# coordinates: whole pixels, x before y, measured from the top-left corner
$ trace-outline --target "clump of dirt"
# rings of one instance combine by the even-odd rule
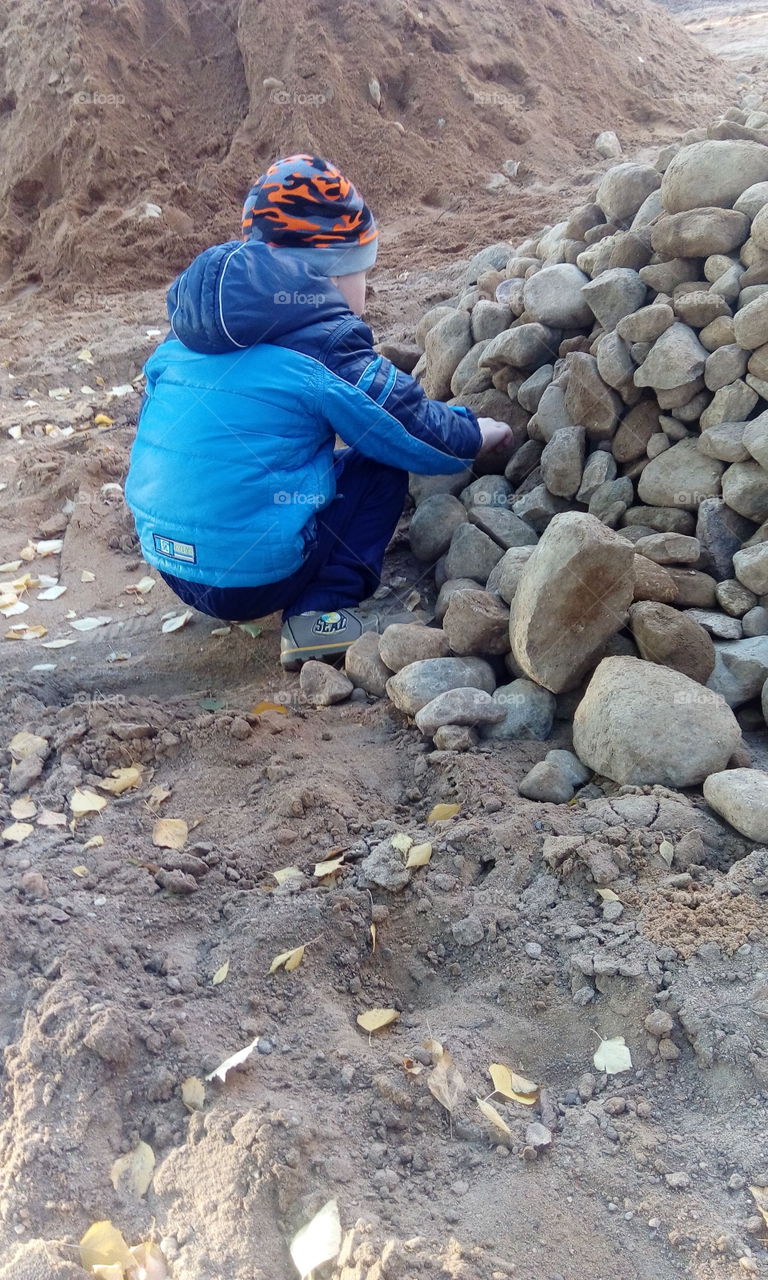
[[[414,214],[414,241],[447,247],[444,227],[430,228],[432,219],[448,211],[462,215],[453,243],[467,242],[483,223],[507,233],[522,231],[537,189],[589,155],[597,131],[617,128],[626,144],[678,131],[725,104],[730,86],[729,74],[661,10],[644,0],[526,0],[511,5],[493,0],[468,7],[453,0],[316,1],[287,15],[281,0],[225,0],[190,7],[181,0],[129,0],[117,6],[89,0],[78,6],[21,0],[6,10],[2,38],[8,54],[0,71],[0,139],[5,161],[0,187],[0,277],[8,291],[57,286],[73,301],[90,287],[133,288],[165,282],[206,244],[238,235],[240,202],[254,176],[277,154],[305,150],[330,155],[358,183],[385,223]],[[508,161],[520,163],[518,174],[499,194],[486,191],[485,182]]]

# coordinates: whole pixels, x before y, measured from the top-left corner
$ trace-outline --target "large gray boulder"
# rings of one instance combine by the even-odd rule
[[[696,383],[704,372],[708,353],[693,330],[688,326],[676,322],[663,332],[653,345],[648,355],[635,373],[635,384],[639,387],[651,387],[657,390],[671,390]]]
[[[609,220],[616,222],[629,224],[649,195],[661,186],[661,176],[654,166],[629,162],[612,167],[604,174],[597,191],[597,203],[603,210]]]
[[[707,683],[707,687],[721,695],[730,706],[737,707],[759,696],[768,677],[768,636],[764,635],[715,644],[715,668]]]
[[[711,693],[682,673],[630,657],[611,657],[601,661],[575,713],[573,739],[577,755],[588,768],[620,784],[684,787],[699,785],[711,773],[725,768],[741,740],[741,731],[733,713],[719,695]]]
[[[621,319],[641,308],[645,300],[647,289],[637,272],[628,268],[612,268],[602,273],[584,287],[583,296],[598,322],[607,330],[613,329]]]
[[[653,506],[697,509],[703,499],[720,495],[724,465],[719,459],[708,457],[700,451],[696,439],[686,438],[652,459],[643,470],[638,483],[638,495],[642,502]]]
[[[410,524],[409,534],[411,550],[416,558],[423,561],[432,562],[438,559],[449,547],[456,528],[467,521],[467,512],[462,502],[453,494],[444,493],[432,495],[424,500],[415,511]]]
[[[465,687],[479,688],[490,694],[496,688],[496,680],[491,666],[480,658],[445,657],[416,661],[403,668],[387,681],[386,691],[389,698],[398,709],[412,716],[435,697],[448,690]]]
[[[712,254],[727,254],[736,249],[748,238],[750,223],[746,215],[732,210],[712,207],[695,209],[662,217],[654,226],[651,233],[651,243],[654,250],[662,257],[706,257]]]
[[[440,693],[416,713],[415,719],[417,727],[426,737],[433,737],[439,728],[449,724],[470,726],[493,725],[504,719],[504,708],[485,691],[472,687],[461,687]]]
[[[556,698],[552,693],[526,678],[519,678],[506,685],[500,686],[494,691],[493,699],[504,712],[504,717],[498,723],[481,729],[481,738],[493,740],[510,740],[523,739],[546,740],[551,734],[556,711]]]
[[[554,517],[523,570],[511,607],[509,644],[518,667],[536,683],[556,693],[576,686],[594,663],[607,640],[623,626],[634,592],[634,547],[589,514],[569,512]]]
[[[425,340],[426,367],[422,382],[425,393],[432,399],[447,399],[451,394],[451,378],[460,361],[469,351],[473,344],[469,311],[456,310],[440,319],[428,333]]]
[[[751,840],[763,843],[768,842],[768,773],[763,770],[744,768],[738,768],[711,774],[705,781],[703,789],[705,799],[712,809],[741,834]]]
[[[525,311],[532,321],[556,328],[571,329],[590,325],[592,321],[591,311],[582,293],[583,286],[589,285],[589,277],[572,264],[564,263],[545,267],[527,279],[524,288],[524,299]]]
[[[682,148],[672,160],[662,179],[661,188],[663,206],[667,212],[674,213],[704,207],[731,208],[746,189],[754,184],[768,180],[768,148],[759,143],[739,140],[704,140]]]

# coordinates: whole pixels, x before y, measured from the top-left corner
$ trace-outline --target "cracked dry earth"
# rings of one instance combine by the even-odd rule
[[[277,665],[277,619],[256,638],[196,615],[183,629],[162,635],[161,620],[175,605],[161,582],[147,595],[125,592],[142,574],[123,504],[110,489],[125,473],[132,408],[112,428],[5,448],[1,561],[53,530],[66,507],[62,552],[23,567],[60,576],[68,593],[26,613],[55,637],[67,633],[66,609],[113,620],[58,651],[35,641],[1,645],[2,828],[12,821],[11,805],[28,794],[36,812],[27,839],[3,844],[0,895],[4,1068],[0,1166],[3,1280],[77,1280],[79,1239],[90,1223],[108,1217],[129,1239],[161,1242],[173,1280],[290,1280],[289,1240],[333,1196],[346,1234],[333,1280],[662,1279],[727,1280],[765,1268],[765,1230],[748,1187],[768,1183],[765,1134],[768,1091],[768,960],[765,933],[768,858],[711,816],[698,796],[589,783],[571,806],[540,805],[517,796],[517,784],[536,759],[567,740],[564,720],[553,741],[490,746],[468,756],[431,751],[390,704],[366,699],[316,711]],[[490,1126],[475,1102],[492,1094],[488,1066],[497,1061],[523,1073],[541,1087],[533,1106],[493,1097],[510,1133]],[[388,889],[367,876],[371,849],[392,863],[391,837],[400,831],[434,846],[430,865],[390,877]],[[467,1086],[450,1117],[429,1090],[431,1038],[446,1045]],[[157,1159],[151,1184],[143,1198],[111,1185],[112,1164],[142,1140]],[[259,1037],[245,1064],[207,1085],[203,1109],[188,1111],[179,1088]],[[38,824],[43,811],[67,815],[76,788],[108,796],[106,807],[70,826]],[[592,1063],[600,1039],[621,1035],[631,1050],[632,1070],[606,1077]],[[158,816],[185,820],[190,830],[182,849],[158,848],[151,838]],[[400,1020],[368,1037],[355,1022],[371,1006],[397,1009]],[[132,765],[140,768],[140,782],[120,795],[99,792],[98,781]],[[397,589],[415,577],[400,537],[387,570]],[[7,744],[22,730],[43,740],[12,768]],[[267,973],[275,955],[307,943],[299,968]],[[341,869],[326,879],[312,874],[333,849],[344,852]],[[435,803],[460,804],[453,818],[429,822]],[[549,1146],[531,1146],[531,1122],[550,1131]],[[289,865],[302,873],[278,885],[273,873]]]

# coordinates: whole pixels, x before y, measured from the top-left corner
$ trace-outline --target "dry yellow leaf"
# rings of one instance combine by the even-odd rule
[[[409,1055],[406,1055],[402,1060],[402,1065],[407,1074],[414,1076],[420,1075],[425,1070],[424,1066]]]
[[[44,808],[37,819],[37,825],[45,827],[66,826],[67,822],[66,813],[53,811]]]
[[[612,890],[608,888],[598,888],[597,893],[603,901],[620,901],[619,896]]]
[[[103,810],[107,804],[107,798],[87,789],[78,788],[73,792],[69,802],[71,812],[77,818],[95,812]]]
[[[288,710],[285,705],[269,701],[260,701],[252,707],[249,714],[254,715],[258,715],[266,711],[274,711],[283,714],[288,714]]]
[[[95,835],[85,842],[83,846],[83,851],[93,848],[102,847],[104,844],[104,838],[100,835]]]
[[[427,1085],[430,1091],[439,1103],[452,1115],[455,1108],[466,1088],[463,1078],[453,1062],[450,1052],[444,1050],[430,1074],[427,1080]]]
[[[387,1008],[373,1008],[359,1015],[356,1020],[361,1028],[370,1033],[383,1028],[400,1019],[400,1012],[395,1009]]]
[[[104,413],[97,413],[93,420],[95,426],[108,426],[113,425],[114,421],[110,416]]]
[[[229,1071],[245,1062],[251,1055],[259,1042],[259,1038],[257,1035],[249,1044],[242,1049],[231,1055],[214,1070],[205,1077],[206,1081],[210,1081],[217,1077],[223,1084]]]
[[[427,1052],[431,1053],[434,1059],[436,1060],[443,1056],[444,1050],[443,1044],[434,1038],[430,1038],[424,1041],[422,1046]]]
[[[102,1280],[124,1280],[125,1272],[123,1265],[119,1263],[113,1263],[111,1264],[97,1264],[93,1266],[92,1271],[93,1275],[98,1277]]]
[[[390,845],[399,852],[408,853],[414,843],[412,838],[406,832],[398,832],[391,838]]]
[[[180,1087],[181,1096],[184,1104],[190,1111],[202,1110],[205,1100],[205,1087],[203,1081],[197,1077],[190,1077],[185,1079]]]
[[[538,1095],[538,1087],[535,1083],[513,1071],[503,1064],[490,1064],[489,1072],[496,1092],[500,1093],[505,1097],[525,1105],[533,1105]]]
[[[132,1257],[138,1265],[138,1272],[129,1272],[129,1280],[167,1280],[168,1274],[168,1269],[165,1257],[158,1245],[148,1242],[131,1248]]]
[[[85,878],[89,873],[89,869],[83,865],[79,865],[72,868],[72,873],[79,878]]]
[[[81,573],[80,579],[81,583],[89,583],[95,581],[96,575],[91,571],[83,569]]]
[[[508,1135],[513,1133],[497,1109],[489,1102],[478,1097],[476,1097],[477,1104],[482,1113],[491,1124],[502,1132]]]
[[[96,784],[100,789],[106,790],[115,795],[121,795],[126,791],[137,787],[141,783],[142,775],[142,766],[132,765],[131,766],[114,769],[110,777],[99,780]]]
[[[106,1220],[94,1223],[86,1232],[80,1242],[80,1260],[84,1270],[93,1272],[93,1268],[98,1265],[110,1265],[117,1264],[123,1267],[130,1266],[133,1260],[127,1244],[121,1232],[110,1221]]]
[[[25,820],[35,817],[37,813],[37,807],[31,799],[29,795],[17,799],[11,804],[10,811],[12,817],[18,820]]]
[[[4,841],[11,843],[20,843],[25,839],[33,832],[34,828],[31,824],[23,822],[14,822],[4,829],[1,834]]]
[[[377,934],[376,924],[372,923],[370,926],[370,933],[372,945],[372,952],[375,952],[376,948]]]
[[[187,822],[181,819],[161,818],[155,823],[152,834],[152,842],[156,847],[177,850],[182,849],[186,841],[189,831]]]
[[[132,1151],[116,1159],[113,1164],[110,1175],[110,1179],[115,1190],[124,1195],[132,1195],[138,1198],[143,1197],[151,1183],[155,1165],[155,1155],[150,1145],[140,1140]]]
[[[671,866],[674,855],[674,847],[670,841],[666,839],[663,839],[660,844],[658,849],[659,855],[667,866]]]
[[[457,803],[441,803],[435,805],[428,816],[427,821],[432,823],[449,819],[453,817],[460,812],[461,804]]]
[[[768,1225],[768,1187],[753,1185],[748,1188],[755,1201],[756,1206],[767,1227]]]
[[[278,884],[282,884],[291,879],[296,878],[301,878],[303,874],[299,868],[294,866],[290,866],[276,870],[271,873]]]
[[[212,985],[218,985],[224,982],[224,981],[228,975],[230,964],[228,959],[214,974],[211,980]]]
[[[409,852],[407,860],[405,864],[407,868],[419,867],[427,865],[431,861],[433,846],[429,841],[418,845],[413,845]]]
[[[338,857],[321,862],[315,865],[313,876],[320,878],[336,873],[343,864],[343,854]]]
[[[284,967],[286,971],[293,971],[301,964],[307,943],[300,946],[282,953],[275,957],[272,962],[268,972],[271,974],[281,967]]]
[[[20,731],[8,742],[8,748],[14,760],[19,761],[31,755],[40,755],[48,751],[48,743],[45,738],[27,731]]]
[[[597,1069],[608,1074],[617,1074],[632,1069],[631,1053],[622,1035],[608,1039],[601,1039],[600,1045],[593,1058],[594,1064]]]
[[[147,804],[150,809],[156,813],[159,809],[161,804],[171,796],[171,789],[160,785],[155,785],[151,790],[147,799]]]

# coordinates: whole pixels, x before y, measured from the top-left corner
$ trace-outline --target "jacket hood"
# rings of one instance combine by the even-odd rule
[[[285,249],[276,250],[261,242],[232,241],[204,250],[172,284],[167,295],[167,307],[172,333],[189,349],[206,355],[245,349],[261,343],[277,343],[288,334],[317,323],[341,318],[350,314],[346,301],[330,281],[298,256]]]

